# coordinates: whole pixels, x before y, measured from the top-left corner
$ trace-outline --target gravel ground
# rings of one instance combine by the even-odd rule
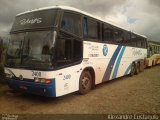
[[[15,92],[11,90],[5,85],[0,84],[0,113],[17,114],[15,113],[24,114],[80,114],[84,113],[87,114],[93,114],[128,113],[160,113],[160,66],[155,66],[154,68],[148,69],[141,73],[132,77],[124,77],[105,83],[99,85],[92,91],[85,95],[79,95],[74,93],[57,98],[47,98],[28,94],[24,93]]]

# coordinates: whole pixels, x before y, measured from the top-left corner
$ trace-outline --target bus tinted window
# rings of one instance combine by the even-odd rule
[[[118,29],[115,29],[114,32],[114,40],[119,43],[120,42],[122,42],[124,38],[123,37],[123,31]]]
[[[102,30],[102,35],[103,41],[113,41],[113,32],[114,34],[113,29],[111,26],[107,25],[103,25]]]
[[[124,36],[124,41],[128,41],[129,43],[131,35],[130,32],[126,31],[123,32]]]
[[[95,39],[95,40],[99,38],[98,33],[98,29],[99,27],[98,22],[87,18],[84,18],[83,23],[84,21],[83,25],[84,33],[84,38],[86,38]]]
[[[81,36],[81,16],[77,14],[74,13],[64,12],[61,25],[62,30],[63,30],[76,35]]]

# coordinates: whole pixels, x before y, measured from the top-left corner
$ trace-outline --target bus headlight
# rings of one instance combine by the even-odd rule
[[[49,79],[39,78],[35,77],[34,80],[35,82],[40,83],[50,84],[51,82],[51,80]]]
[[[35,82],[40,82],[40,79],[36,77],[34,79]]]
[[[44,78],[40,78],[40,82],[43,83],[45,83],[45,79]]]

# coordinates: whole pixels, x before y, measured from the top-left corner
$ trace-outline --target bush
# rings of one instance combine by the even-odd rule
[[[6,81],[4,71],[4,67],[2,66],[0,66],[0,83],[6,83]]]

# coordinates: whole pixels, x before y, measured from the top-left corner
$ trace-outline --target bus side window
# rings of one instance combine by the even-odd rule
[[[115,42],[119,44],[120,43],[121,44],[124,39],[123,35],[123,31],[117,28],[115,28],[114,31],[114,38]]]
[[[71,54],[72,50],[71,51],[72,45],[71,40],[65,40],[65,55],[64,59],[67,60],[71,60],[71,56],[72,58]]]
[[[137,36],[133,33],[131,33],[131,40],[130,38],[131,43],[131,47],[136,47],[137,45]]]
[[[56,57],[55,55],[57,61],[58,60],[64,60],[65,56],[65,49],[64,51],[65,47],[65,40],[59,39],[56,44]]]
[[[110,42],[108,43],[112,42],[110,43],[114,42],[113,39],[114,41],[113,36],[113,28],[111,26],[104,24],[102,26],[102,40],[105,41]]]
[[[82,42],[81,40],[73,39],[59,39],[58,41],[57,39],[56,48],[56,54],[55,58],[57,62],[57,67],[60,67],[66,65],[71,64],[78,61],[82,59],[83,48],[81,47],[83,47]]]
[[[88,29],[87,22],[87,18],[84,18],[83,23],[83,32],[84,38],[87,38],[88,34]]]
[[[61,24],[61,29],[69,33],[76,34],[74,35],[81,36],[81,16],[78,14],[73,13],[69,12],[64,12]]]
[[[122,45],[127,46],[131,46],[131,41],[130,36],[131,38],[130,32],[126,31],[123,31],[124,36],[124,40],[122,41]]]
[[[101,39],[100,38],[100,32],[99,34],[100,30],[100,23],[95,20],[84,17],[83,22],[83,34],[84,38],[95,40]]]
[[[63,66],[67,64],[71,63],[72,55],[72,41],[68,39],[64,40],[65,39],[60,39],[57,41],[56,48],[56,53],[55,58],[57,62],[57,65],[58,67]]]
[[[82,54],[83,48],[81,47],[83,47],[82,43],[83,45],[82,41],[76,40],[74,40],[73,43],[73,60],[76,61],[82,59],[83,53]]]

